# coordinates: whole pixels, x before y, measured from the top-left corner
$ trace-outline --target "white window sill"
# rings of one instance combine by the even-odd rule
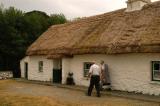
[[[90,79],[86,77],[84,77],[80,79],[84,80],[88,80]]]
[[[151,81],[150,84],[155,84],[160,85],[160,81]]]
[[[43,73],[43,71],[39,71],[38,73]]]

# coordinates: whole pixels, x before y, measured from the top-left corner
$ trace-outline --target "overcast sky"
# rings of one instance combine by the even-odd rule
[[[126,7],[126,3],[124,3],[128,0],[0,0],[0,4],[1,2],[4,6],[5,7],[13,6],[26,12],[34,10],[38,10],[46,12],[47,14],[62,13],[69,19],[70,19],[78,17],[83,17],[90,16],[107,12]],[[154,1],[158,1],[156,0],[151,0]]]

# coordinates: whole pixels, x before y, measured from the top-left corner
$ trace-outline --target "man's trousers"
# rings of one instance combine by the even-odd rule
[[[88,90],[88,96],[91,96],[92,91],[94,86],[95,86],[97,92],[97,96],[100,97],[100,76],[96,75],[92,75],[90,80],[90,84]]]

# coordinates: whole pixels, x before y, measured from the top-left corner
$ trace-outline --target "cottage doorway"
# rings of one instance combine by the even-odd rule
[[[24,74],[26,80],[27,78],[28,80],[28,64],[29,63],[25,62],[25,72],[24,70],[25,74],[24,72],[25,76]]]
[[[53,69],[53,83],[61,83],[62,79],[62,70],[60,69]]]
[[[53,68],[53,83],[61,83],[62,79],[62,60],[60,59],[55,59],[53,62],[54,66],[53,64],[54,67]]]

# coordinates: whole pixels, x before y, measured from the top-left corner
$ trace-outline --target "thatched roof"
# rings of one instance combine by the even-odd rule
[[[108,54],[131,53],[155,53],[160,52],[160,1],[148,4],[148,5],[144,6],[142,10],[130,12],[125,12],[125,9],[123,9],[100,15],[90,17],[86,18],[60,25],[56,25],[51,27],[45,32],[29,47],[27,51],[27,55],[45,55],[49,58],[54,58],[72,55],[77,54]]]
[[[152,1],[150,0],[140,0],[147,3],[150,3]],[[140,1],[138,0],[129,0],[126,2],[130,3],[128,2],[132,3],[130,2]]]

